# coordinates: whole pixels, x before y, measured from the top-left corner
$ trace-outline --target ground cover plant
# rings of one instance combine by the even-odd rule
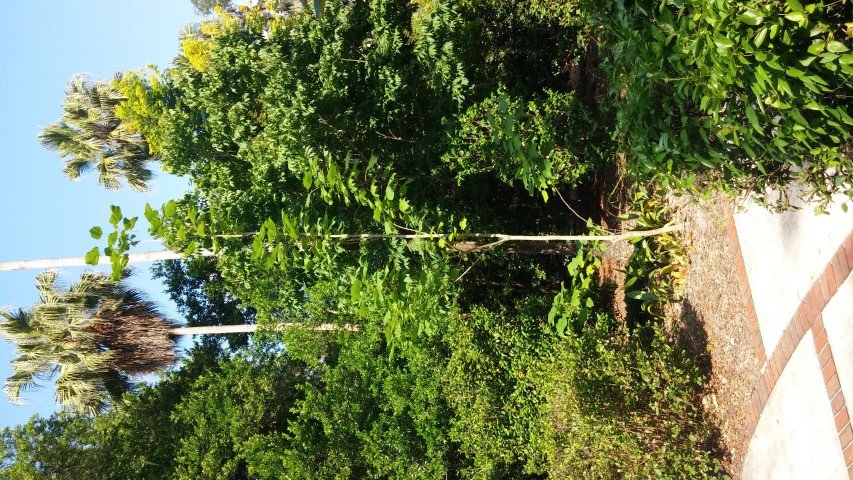
[[[633,241],[633,252],[622,259],[620,284],[603,272],[611,247],[605,241],[535,242],[495,236],[605,235],[623,220],[644,231],[670,225],[664,196],[716,189],[757,194],[798,179],[820,198],[850,191],[850,31],[848,2],[826,4],[663,1],[616,2],[359,0],[299,6],[283,1],[242,8],[226,2],[197,2],[198,9],[216,14],[181,33],[181,51],[172,66],[122,73],[111,80],[71,79],[63,120],[45,129],[41,140],[64,156],[70,178],[94,168],[104,185],[145,189],[151,161],[193,182],[185,197],[146,209],[147,232],[188,259],[154,267],[191,325],[257,323],[262,329],[253,337],[211,337],[197,343],[159,382],[112,398],[101,416],[64,413],[4,431],[1,478],[137,478],[725,478],[715,431],[697,401],[707,374],[676,340],[677,334],[663,319],[680,294],[690,245],[674,231]],[[135,223],[113,207],[110,233],[93,227],[92,263],[103,251],[120,274],[136,241]],[[53,453],[56,443],[82,460],[71,464]],[[282,322],[339,329],[273,329]],[[629,299],[627,315],[614,302],[614,289]],[[632,198],[613,213],[613,197]]]

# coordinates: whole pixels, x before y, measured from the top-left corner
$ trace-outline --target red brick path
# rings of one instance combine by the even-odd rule
[[[807,332],[811,332],[821,368],[828,398],[834,417],[840,445],[848,471],[849,478],[853,480],[853,431],[845,398],[841,390],[831,346],[828,340],[821,313],[853,269],[853,231],[848,235],[801,302],[796,312],[789,322],[776,346],[768,352],[762,340],[747,274],[733,217],[729,214],[727,218],[729,239],[734,252],[739,281],[746,304],[747,321],[761,372],[755,384],[750,404],[748,435],[752,437],[766,403],[792,354]]]

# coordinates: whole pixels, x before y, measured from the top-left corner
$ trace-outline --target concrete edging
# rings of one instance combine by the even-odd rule
[[[828,340],[821,313],[853,270],[853,230],[849,233],[812,285],[785,328],[779,341],[769,353],[763,343],[742,251],[731,207],[726,203],[728,237],[733,251],[738,280],[746,306],[746,318],[761,373],[756,381],[751,398],[747,429],[748,437],[753,437],[761,415],[771,394],[793,353],[807,332],[811,332],[822,373],[827,395],[833,414],[839,441],[849,478],[853,480],[853,429],[851,425],[849,412],[836,369],[832,349]]]

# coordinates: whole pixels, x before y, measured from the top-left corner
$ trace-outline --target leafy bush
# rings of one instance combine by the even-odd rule
[[[732,2],[693,0],[642,0],[632,3],[619,1],[604,23],[611,38],[607,68],[617,100],[618,128],[633,154],[635,171],[644,176],[661,177],[664,186],[671,182],[686,189],[707,179],[712,184],[745,189],[766,200],[766,187],[782,187],[797,179],[806,185],[805,193],[827,201],[833,192],[853,193],[853,119],[850,99],[853,94],[853,54],[850,50],[853,6],[850,2],[815,3],[804,6],[797,0]]]
[[[527,101],[509,95],[505,88],[500,88],[496,93],[468,109],[462,117],[450,151],[442,157],[456,173],[457,181],[461,184],[466,177],[477,174],[488,173],[511,185],[518,179],[530,194],[540,191],[547,201],[547,190],[556,185],[576,185],[586,173],[608,161],[608,134],[572,93],[561,93],[550,90]]]
[[[663,318],[665,314],[664,308],[667,304],[680,300],[688,271],[688,252],[692,247],[684,244],[677,232],[666,232],[658,235],[633,240],[634,250],[628,262],[626,271],[625,294],[628,301],[638,302],[642,310],[653,317]],[[649,230],[659,228],[669,224],[669,208],[666,204],[661,191],[640,186],[634,194],[632,213],[622,218],[634,220],[636,229]],[[634,314],[631,324],[638,320],[639,312],[629,307],[629,315]]]
[[[561,367],[553,371],[553,382],[567,384],[553,390],[549,420],[554,426],[554,459],[549,473],[556,478],[710,478],[722,476],[712,442],[714,431],[695,404],[696,395],[704,380],[695,363],[669,341],[655,324],[630,332],[618,321],[607,315],[598,314],[581,333],[571,335],[553,361]]]
[[[282,468],[278,478],[436,478],[453,478],[464,458],[458,455],[456,445],[449,436],[452,413],[442,392],[441,371],[445,356],[440,349],[410,348],[390,356],[381,327],[374,323],[363,326],[363,331],[337,338],[317,338],[316,332],[288,332],[288,344],[296,346],[299,355],[311,366],[316,377],[301,387],[305,397],[296,407],[297,418],[288,426],[289,449],[280,453]]]
[[[453,348],[445,375],[448,400],[455,412],[454,421],[450,428],[451,437],[460,444],[460,452],[471,458],[473,465],[461,473],[464,478],[516,478],[545,471],[548,459],[549,427],[547,415],[550,389],[545,377],[553,364],[559,338],[545,322],[542,314],[550,306],[540,298],[520,301],[515,308],[492,311],[480,307],[449,325],[444,341]]]

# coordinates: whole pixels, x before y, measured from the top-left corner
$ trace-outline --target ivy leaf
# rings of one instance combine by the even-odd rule
[[[754,43],[756,47],[760,47],[763,43],[765,39],[768,32],[767,28],[765,27],[760,30],[756,35],[754,41]]]
[[[121,279],[122,269],[122,263],[121,265],[122,259],[120,258],[112,258],[112,272],[111,279],[114,281],[118,281]]]
[[[760,25],[763,21],[764,17],[760,13],[756,11],[751,9],[747,9],[743,14],[738,17],[738,20],[746,24],[751,26],[755,26]]]
[[[98,247],[94,247],[86,253],[85,258],[85,264],[94,266],[98,265],[100,256],[99,255],[99,251]]]
[[[146,203],[144,213],[144,215],[149,222],[153,223],[155,219],[157,219],[159,216],[156,210],[153,209],[149,203]]]
[[[185,257],[190,257],[194,254],[198,247],[198,243],[195,241],[191,241],[187,247],[185,249],[183,253]]]
[[[804,71],[797,69],[793,67],[789,67],[786,71],[786,74],[794,78],[798,78],[802,77],[805,73]]]
[[[283,232],[287,234],[291,239],[296,240],[298,237],[298,233],[293,222],[289,219],[282,209],[282,216],[281,216],[283,228]]]
[[[89,231],[90,234],[93,239],[98,240],[102,237],[103,232],[101,227],[97,226],[93,226]]]
[[[849,50],[844,44],[838,41],[832,41],[827,44],[827,50],[832,53],[840,53],[845,52]]]
[[[565,331],[568,324],[568,321],[565,315],[562,315],[557,322],[556,327],[557,334],[562,337],[565,336]]]
[[[465,230],[467,227],[467,220],[468,219],[464,218],[460,220],[459,225],[462,230]]]
[[[357,302],[360,298],[362,286],[362,283],[360,279],[355,279],[351,287],[351,298],[353,302]]]
[[[118,228],[118,224],[122,219],[123,217],[120,206],[112,205],[110,206],[111,212],[110,223],[114,228]]]
[[[167,219],[173,217],[176,211],[176,206],[175,201],[171,200],[170,201],[166,203],[163,207],[164,215]]]
[[[814,55],[818,55],[822,52],[826,45],[825,41],[821,39],[818,39],[810,45],[807,50],[810,54]]]
[[[718,36],[714,38],[715,45],[721,50],[725,50],[730,48],[734,46],[734,42],[727,37],[722,36]]]

